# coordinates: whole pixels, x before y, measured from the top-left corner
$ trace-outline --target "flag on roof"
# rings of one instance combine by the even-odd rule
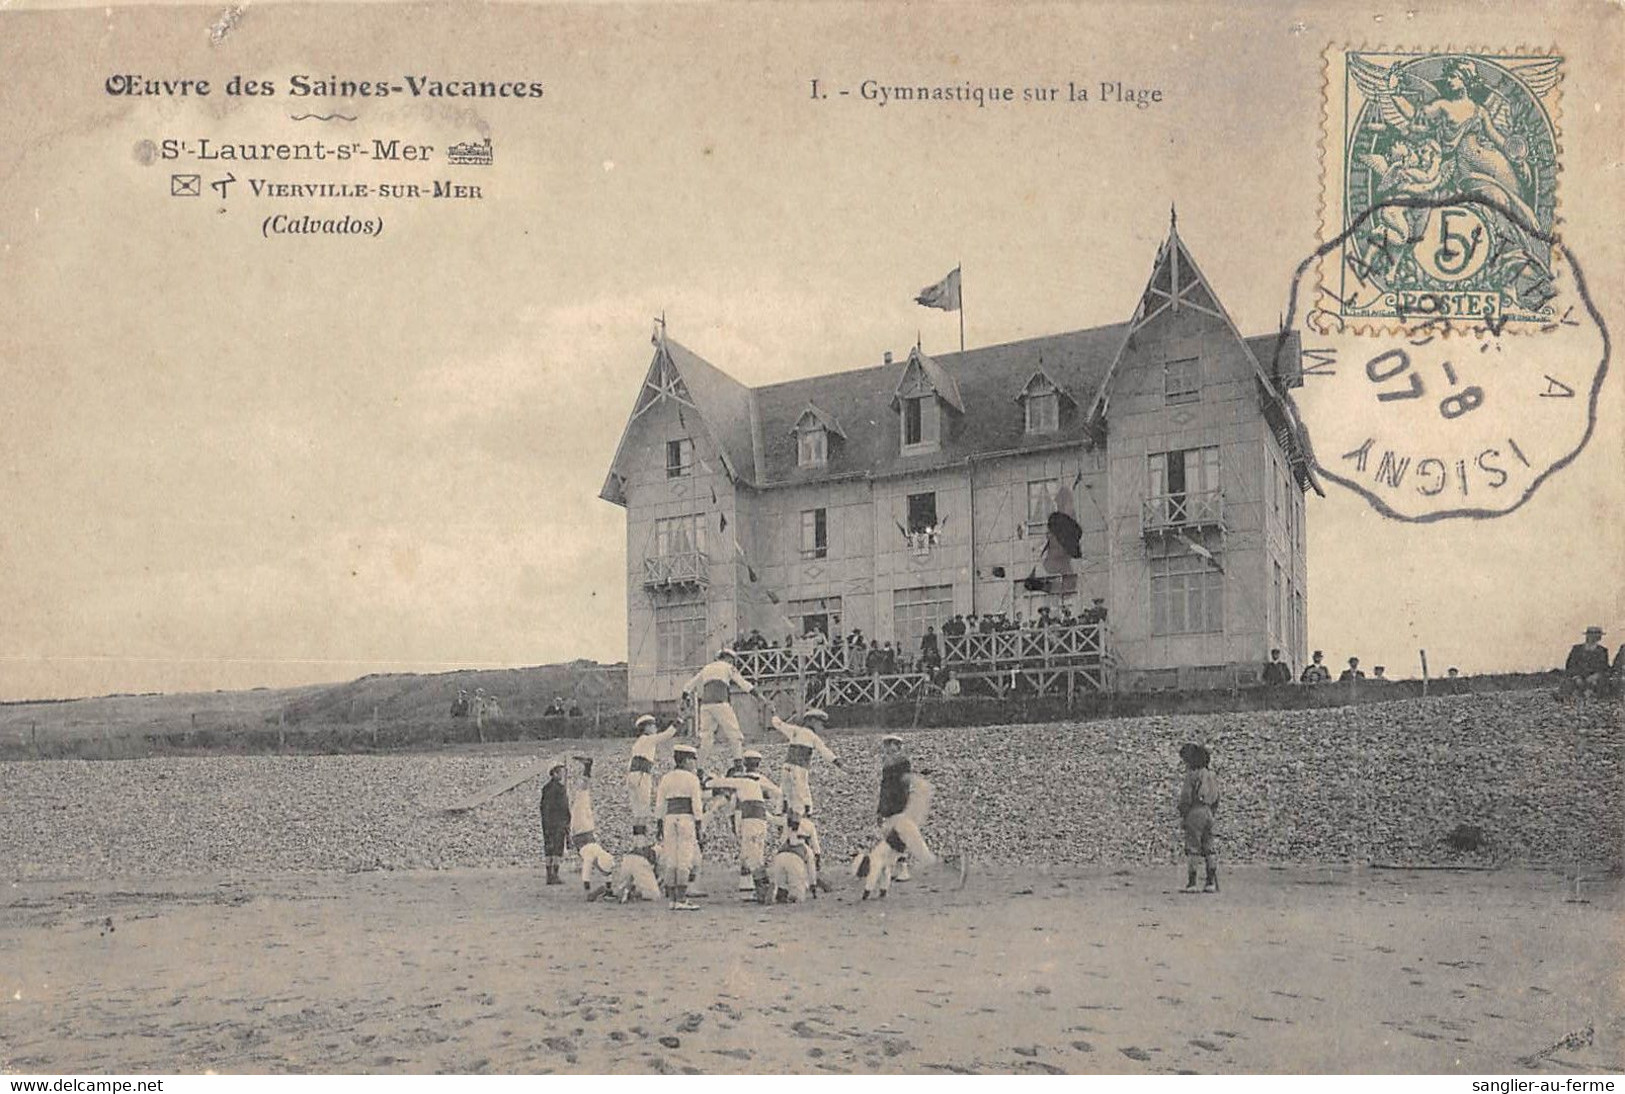
[[[1081,558],[1081,526],[1076,518],[1072,488],[1064,485],[1056,491],[1053,510],[1048,517],[1046,528],[1046,543],[1041,557],[1044,571],[1049,574],[1062,576],[1062,593],[1069,593],[1075,588],[1072,561]]]
[[[922,289],[915,301],[922,306],[948,311],[958,311],[961,306],[960,268],[956,267],[937,283]]]

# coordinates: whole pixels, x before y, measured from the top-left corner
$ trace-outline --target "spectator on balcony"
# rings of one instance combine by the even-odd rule
[[[1292,672],[1289,664],[1282,660],[1282,650],[1273,647],[1270,652],[1271,659],[1266,665],[1263,672],[1263,682],[1266,686],[1273,687],[1288,685],[1292,682]]]
[[[893,643],[889,641],[884,644],[882,655],[882,672],[888,674],[896,674],[899,670],[898,652],[893,648]]]
[[[864,657],[863,666],[866,675],[874,676],[885,672],[885,662],[884,651],[880,645],[872,645],[867,651]]]
[[[848,639],[848,645],[850,649],[861,651],[867,648],[867,642],[861,630],[855,628],[851,633]]]
[[[1348,666],[1339,676],[1339,682],[1351,682],[1364,679],[1366,674],[1359,668],[1359,657],[1349,657]]]
[[[996,615],[992,613],[982,615],[978,629],[980,634],[990,634],[995,632],[998,628]]]
[[[953,618],[944,624],[942,635],[949,637],[962,637],[966,632],[964,617],[956,614]]]
[[[1324,651],[1314,650],[1311,663],[1305,667],[1300,677],[1302,683],[1311,685],[1324,683],[1330,680],[1329,670],[1323,663]]]
[[[1073,627],[1078,621],[1073,615],[1069,605],[1063,604],[1061,609],[1061,613],[1059,623],[1060,627]]]
[[[810,656],[814,656],[828,646],[828,638],[824,631],[816,627],[810,627],[803,636],[803,640],[807,647]]]
[[[920,665],[927,671],[931,671],[941,664],[942,659],[938,641],[938,637],[933,627],[928,625],[925,632],[920,641]]]
[[[1603,695],[1611,691],[1610,668],[1606,648],[1600,644],[1604,632],[1600,625],[1586,628],[1583,643],[1574,645],[1569,652],[1564,669],[1564,679],[1559,691],[1560,695]]]

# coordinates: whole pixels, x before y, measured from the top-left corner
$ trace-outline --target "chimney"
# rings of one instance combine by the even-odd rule
[[[884,351],[883,360],[883,365],[891,365],[893,362],[893,356],[891,350]]]

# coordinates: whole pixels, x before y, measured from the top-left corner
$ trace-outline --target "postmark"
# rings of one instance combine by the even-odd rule
[[[1301,396],[1289,399],[1307,434],[1310,464],[1322,480],[1357,493],[1385,517],[1418,523],[1508,515],[1528,502],[1545,482],[1580,458],[1595,429],[1598,402],[1608,373],[1610,335],[1589,291],[1582,266],[1562,238],[1521,221],[1519,211],[1487,197],[1447,196],[1373,205],[1299,264],[1287,300],[1283,336],[1295,332],[1302,342],[1304,384]],[[1459,206],[1488,222],[1503,219],[1516,225],[1547,254],[1555,293],[1546,299],[1544,321],[1517,327],[1500,311],[1471,317],[1451,312],[1437,292],[1419,291],[1414,307],[1396,312],[1398,325],[1378,331],[1346,314],[1343,302],[1322,276],[1322,264],[1340,255],[1350,239],[1395,210],[1428,215]]]
[[[1320,272],[1346,328],[1369,333],[1407,329],[1422,321],[1438,332],[1490,323],[1510,331],[1549,325],[1562,311],[1551,239],[1556,227],[1561,146],[1556,111],[1564,58],[1540,52],[1445,51],[1421,52],[1333,49],[1327,55],[1322,239],[1342,238]]]

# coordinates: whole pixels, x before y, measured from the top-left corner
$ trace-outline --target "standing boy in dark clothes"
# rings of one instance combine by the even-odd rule
[[[897,861],[905,854],[925,870],[943,863],[957,870],[957,885],[962,888],[966,881],[968,861],[962,854],[940,858],[927,845],[921,830],[928,814],[932,795],[930,784],[912,770],[900,737],[890,733],[882,738],[882,772],[877,817],[879,838],[875,846],[859,863],[858,876],[864,879],[863,899],[885,896]]]
[[[1178,804],[1183,830],[1188,867],[1186,891],[1195,891],[1198,859],[1205,860],[1206,876],[1204,892],[1219,892],[1219,886],[1213,840],[1214,817],[1220,797],[1217,779],[1209,769],[1209,753],[1203,746],[1189,743],[1181,747],[1180,755],[1186,769]]]
[[[571,812],[567,789],[564,780],[566,766],[561,763],[551,767],[549,780],[543,786],[540,802],[540,809],[546,867],[546,885],[562,884],[559,873],[570,824]]]

